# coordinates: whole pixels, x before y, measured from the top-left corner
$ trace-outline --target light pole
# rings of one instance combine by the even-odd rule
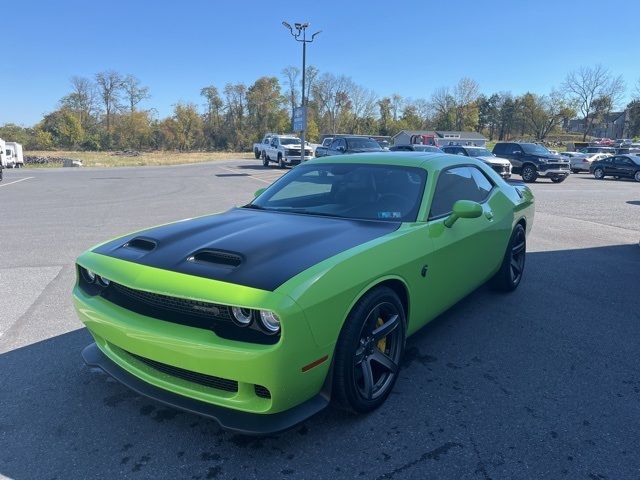
[[[293,28],[289,23],[283,21],[282,23],[284,27],[288,29],[295,40],[302,43],[303,50],[302,61],[302,88],[301,103],[303,119],[302,121],[301,138],[301,162],[305,161],[305,154],[306,150],[305,135],[307,120],[307,116],[305,92],[306,57],[306,44],[313,42],[315,38],[322,31],[318,31],[312,34],[311,39],[306,39],[306,30],[309,26],[309,22],[301,23],[295,23]],[[296,31],[294,33],[294,27]]]

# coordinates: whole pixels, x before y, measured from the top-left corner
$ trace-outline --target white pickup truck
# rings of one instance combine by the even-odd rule
[[[263,158],[263,154],[269,145],[272,137],[277,135],[273,133],[266,133],[263,138],[261,142],[253,144],[253,149],[254,155],[256,159]]]
[[[301,155],[301,141],[298,137],[286,135],[275,135],[270,138],[268,146],[262,151],[261,155],[264,167],[269,166],[270,162],[276,162],[282,168],[298,164],[302,161],[311,160],[313,157],[313,150],[307,141],[304,150],[304,159]]]

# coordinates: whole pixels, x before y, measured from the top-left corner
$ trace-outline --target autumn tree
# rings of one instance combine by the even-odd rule
[[[132,75],[127,75],[122,81],[122,88],[127,105],[131,113],[135,112],[137,105],[144,100],[150,98],[149,88],[145,86],[141,86],[139,79]]]
[[[120,107],[121,93],[123,85],[123,78],[118,72],[111,70],[98,73],[95,76],[99,94],[105,114],[107,143],[110,142],[112,119],[113,115],[117,112]]]

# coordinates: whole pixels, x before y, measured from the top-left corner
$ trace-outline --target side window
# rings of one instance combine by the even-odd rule
[[[339,140],[338,138],[338,146],[340,146],[346,149],[346,140],[344,138],[340,138]]]
[[[493,186],[485,176],[477,168],[464,166],[465,167],[456,167],[445,170],[440,173],[432,201],[429,219],[440,217],[451,213],[454,203],[459,200],[470,200],[478,202],[483,202],[488,196]]]
[[[506,146],[507,148],[507,144],[499,143],[500,144],[496,144],[493,150],[493,153],[497,154],[495,155],[505,154],[507,151]]]

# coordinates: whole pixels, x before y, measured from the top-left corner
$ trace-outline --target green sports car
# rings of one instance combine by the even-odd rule
[[[212,418],[226,428],[244,433],[263,434],[285,430],[325,408],[330,402],[356,413],[368,412],[382,405],[395,384],[407,337],[488,280],[497,290],[512,291],[520,284],[525,264],[526,236],[533,224],[533,193],[523,184],[507,183],[481,160],[437,153],[382,153],[320,158],[294,168],[246,205],[223,213],[175,222],[108,241],[82,254],[77,261],[77,281],[72,295],[78,314],[96,341],[82,351],[86,364],[99,367],[131,389],[168,405]]]

